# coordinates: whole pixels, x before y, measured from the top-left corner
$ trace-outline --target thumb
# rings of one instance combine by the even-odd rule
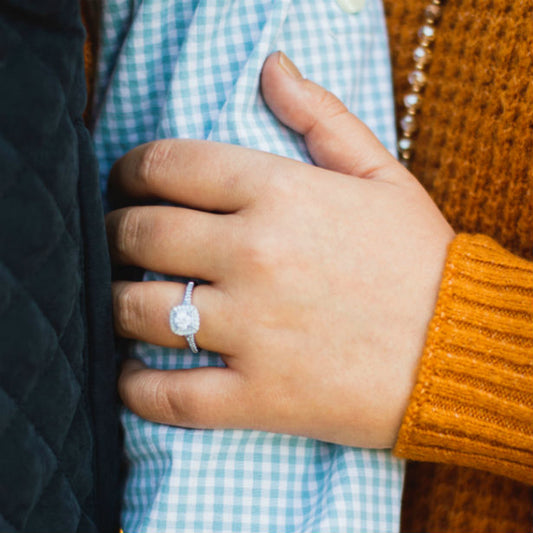
[[[118,384],[119,393],[124,405],[139,416],[152,421],[169,425],[197,428],[235,428],[243,426],[245,403],[242,399],[244,388],[236,372],[228,368],[205,367],[182,370],[164,370],[150,369],[138,360],[132,359],[124,363]]]
[[[384,167],[401,167],[396,160],[384,147],[364,123],[354,116],[336,96],[319,85],[303,77],[292,62],[281,52],[275,52],[268,57],[263,67],[261,82],[262,93],[267,104],[280,121],[305,137],[308,150],[317,165],[324,168],[360,177],[374,177],[383,176]]]

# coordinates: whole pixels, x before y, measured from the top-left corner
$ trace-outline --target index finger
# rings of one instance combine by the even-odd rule
[[[201,210],[221,212],[235,212],[247,206],[257,195],[272,166],[271,155],[265,153],[227,144],[206,141],[190,140],[166,139],[143,144],[130,151],[117,161],[110,172],[109,191],[111,202],[121,204],[157,199],[162,199]]]

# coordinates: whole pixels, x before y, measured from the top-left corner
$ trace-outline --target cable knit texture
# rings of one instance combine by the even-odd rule
[[[402,529],[403,533],[532,533],[533,527],[533,265],[528,261],[533,258],[533,49],[533,0],[510,2],[503,0],[449,0],[444,8],[433,49],[433,59],[419,117],[419,129],[412,171],[421,181],[457,232],[485,235],[459,235],[450,247],[436,311],[430,326],[418,378],[394,451],[415,462],[408,464],[402,509]],[[417,44],[417,29],[422,25],[424,8],[430,0],[384,0],[389,28],[397,113],[403,115],[402,97],[410,90],[406,75],[413,69],[412,53]]]
[[[395,452],[419,460],[432,460],[437,452],[439,460],[483,468],[527,482],[532,480],[533,456],[533,367],[531,355],[533,342],[533,265],[510,254],[486,236],[459,235],[452,244],[443,277],[440,296],[429,332],[424,356],[413,398],[405,417]]]

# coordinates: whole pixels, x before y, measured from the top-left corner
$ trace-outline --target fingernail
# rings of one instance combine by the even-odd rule
[[[287,74],[294,79],[302,79],[303,77],[301,73],[294,64],[284,53],[280,51],[279,53],[278,62],[279,65],[285,72]]]

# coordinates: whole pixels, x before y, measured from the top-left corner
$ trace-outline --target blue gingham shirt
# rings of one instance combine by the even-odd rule
[[[103,191],[112,162],[139,143],[170,137],[208,139],[241,145],[311,162],[302,139],[279,123],[264,104],[259,91],[259,76],[264,59],[274,50],[283,49],[305,76],[330,89],[375,132],[388,149],[394,152],[395,134],[389,58],[383,12],[380,0],[367,0],[364,9],[355,15],[344,12],[334,0],[107,0],[104,10],[103,39],[99,70],[99,116],[94,136],[100,166]],[[124,533],[217,532],[262,532],[391,533],[398,530],[404,464],[388,452],[350,448],[298,437],[253,431],[192,430],[153,424],[124,410],[125,448],[129,465],[122,516]],[[171,369],[223,364],[216,354],[204,352],[200,354],[136,343],[132,353],[153,367]],[[160,275],[148,272],[144,279],[163,279]]]

